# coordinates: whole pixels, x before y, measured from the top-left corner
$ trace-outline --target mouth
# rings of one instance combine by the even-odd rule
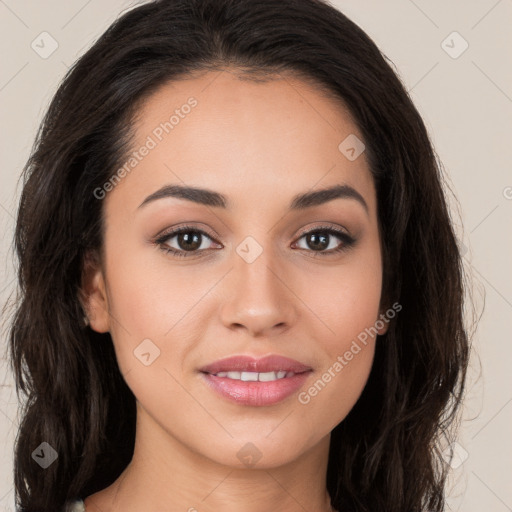
[[[255,359],[249,356],[235,356],[217,361],[200,369],[204,380],[208,387],[223,397],[240,405],[265,406],[280,402],[298,390],[313,371],[311,367],[292,359],[277,355],[272,355],[259,359]]]
[[[236,380],[240,380],[246,382],[270,382],[285,378],[293,377],[296,373],[289,371],[281,370],[276,371],[264,372],[250,372],[246,371],[240,372],[236,371],[220,372],[213,374],[218,377],[224,377],[230,379]]]

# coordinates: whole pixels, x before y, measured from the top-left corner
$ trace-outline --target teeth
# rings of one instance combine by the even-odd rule
[[[243,381],[258,381],[258,377],[259,377],[258,373],[252,372],[241,372],[240,379]]]
[[[260,373],[258,379],[260,381],[266,382],[271,381],[273,381],[277,379],[276,374],[276,372],[272,371],[273,372]]]
[[[247,381],[254,381],[267,382],[285,378],[287,377],[291,377],[296,374],[293,372],[287,372],[282,370],[277,372],[260,372],[262,373],[254,372],[239,372],[235,371],[223,372],[219,372],[215,375],[218,377],[223,377],[236,380]]]

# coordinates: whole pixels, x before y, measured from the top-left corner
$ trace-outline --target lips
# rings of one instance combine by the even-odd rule
[[[259,359],[255,359],[249,356],[236,356],[220,360],[201,368],[202,379],[209,388],[224,398],[239,405],[252,406],[268,406],[276,404],[289,397],[303,386],[312,372],[312,368],[295,360],[277,355],[272,355]]]
[[[234,356],[219,360],[200,369],[201,372],[215,375],[221,372],[251,372],[255,373],[282,372],[291,372],[295,374],[302,373],[312,370],[311,367],[292,359],[277,355],[271,355],[260,359],[256,359],[249,356]]]

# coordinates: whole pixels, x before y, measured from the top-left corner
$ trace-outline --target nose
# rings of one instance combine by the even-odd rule
[[[290,275],[277,260],[271,250],[265,249],[252,261],[241,252],[234,254],[234,265],[225,280],[223,292],[223,303],[221,309],[221,318],[223,325],[231,330],[246,330],[248,334],[254,337],[271,337],[281,333],[292,326],[298,316],[297,303],[300,302],[294,293]]]

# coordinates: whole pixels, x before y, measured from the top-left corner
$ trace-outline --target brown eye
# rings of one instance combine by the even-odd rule
[[[203,235],[199,234],[196,232],[182,232],[176,235],[177,244],[179,248],[188,251],[193,251],[199,249],[201,245],[201,239]]]
[[[329,255],[335,253],[348,249],[355,243],[355,239],[354,239],[346,233],[331,227],[320,227],[302,234],[299,240],[305,239],[305,247],[298,247],[301,249],[307,250],[321,254]],[[338,242],[334,240],[338,238]]]
[[[196,228],[188,227],[185,226],[167,233],[156,240],[155,243],[161,247],[161,249],[178,257],[186,257],[190,255],[196,255],[210,248],[207,240],[213,241],[212,237],[203,231]]]

